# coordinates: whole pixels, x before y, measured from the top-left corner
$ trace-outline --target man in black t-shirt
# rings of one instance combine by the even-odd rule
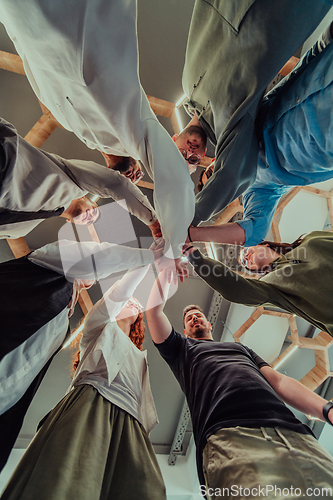
[[[185,307],[183,318],[185,338],[175,331],[163,311],[164,303],[160,300],[161,290],[164,298],[168,296],[167,274],[163,272],[153,288],[146,312],[149,329],[153,340],[161,355],[169,365],[185,394],[190,409],[197,452],[197,463],[200,482],[200,493],[210,498],[256,497],[277,498],[290,498],[304,494],[309,498],[318,498],[318,490],[328,488],[327,497],[333,496],[333,459],[318,443],[307,426],[301,423],[286,406],[283,401],[299,410],[331,423],[333,419],[332,403],[328,402],[295,380],[274,370],[252,350],[241,344],[233,342],[220,343],[214,341],[211,335],[211,326],[199,306],[193,305]]]

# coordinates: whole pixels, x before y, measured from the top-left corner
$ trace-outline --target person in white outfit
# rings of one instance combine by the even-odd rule
[[[152,263],[154,259],[160,257],[162,252],[145,249],[136,249],[109,243],[81,242],[62,240],[38,249],[23,258],[11,260],[0,264],[0,283],[3,291],[0,307],[1,326],[0,338],[0,471],[5,464],[21,428],[25,414],[54,356],[61,348],[69,333],[69,318],[72,314],[80,292],[83,288],[91,286],[96,279],[103,279],[113,273]]]
[[[89,147],[107,154],[140,160],[147,172],[154,180],[154,204],[164,237],[171,245],[174,257],[181,257],[181,244],[186,240],[186,231],[194,216],[194,197],[193,186],[186,163],[170,136],[157,120],[142,89],[138,73],[137,16],[137,0],[97,0],[86,2],[79,0],[66,1],[38,0],[0,0],[0,18],[22,59],[27,77],[38,99],[47,107],[62,126],[73,132]]]
[[[144,327],[142,319],[142,306],[132,296],[136,287],[145,276],[149,265],[129,272],[109,289],[85,317],[80,343],[79,362],[75,364],[76,372],[67,394],[43,420],[38,431],[2,494],[3,499],[21,499],[25,498],[70,500],[76,498],[87,500],[111,499],[134,500],[162,500],[166,498],[163,480],[152,446],[147,435],[157,423],[157,416],[150,388],[146,355],[141,349],[144,336]]]
[[[98,206],[85,197],[89,192],[103,198],[111,197],[124,205],[123,200],[128,211],[150,227],[153,234],[159,226],[155,211],[140,189],[118,172],[106,168],[91,161],[77,160],[68,160],[57,155],[48,153],[36,148],[23,139],[17,132],[14,126],[0,118],[0,238],[16,238],[24,236],[45,219],[50,217],[61,216],[79,223],[87,224],[95,221],[98,215]]]

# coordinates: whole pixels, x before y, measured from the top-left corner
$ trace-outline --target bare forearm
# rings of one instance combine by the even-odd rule
[[[297,410],[301,411],[307,415],[311,415],[324,421],[323,412],[323,408],[327,401],[317,394],[311,391],[301,383],[297,382],[297,380],[293,380],[294,384],[289,381],[287,383],[283,383],[289,386],[289,396],[285,395],[285,402]],[[293,395],[290,394],[290,385],[296,385],[293,389]]]
[[[168,297],[170,286],[167,279],[167,272],[161,272],[153,285],[146,309],[146,315],[148,326],[152,339],[156,343],[162,343],[170,335],[172,328],[170,323],[163,311],[165,303]]]
[[[307,415],[310,415],[324,421],[323,412],[323,408],[327,401],[323,398],[309,389],[299,382],[290,378],[284,378],[281,382],[281,390],[280,395],[286,403]],[[333,420],[333,416],[331,412],[329,415],[331,420]]]
[[[229,223],[216,226],[210,226],[190,227],[189,232],[192,242],[211,242],[232,244],[243,245],[245,241],[245,232],[243,228],[236,223]]]
[[[260,368],[263,374],[283,401],[289,405],[307,415],[310,415],[324,421],[323,412],[323,408],[327,401],[323,398],[306,387],[301,383],[285,375],[278,373],[268,366]],[[329,414],[329,418],[333,423],[333,409]]]
[[[108,294],[110,299],[117,302],[121,302],[130,299],[137,287],[142,281],[146,275],[148,271],[150,266],[149,265],[143,266],[134,269],[129,270],[117,283],[117,287],[111,287],[111,293]]]
[[[165,303],[167,299],[169,291],[170,285],[167,280],[167,272],[161,272],[156,280],[153,285],[147,304],[147,313],[153,311],[158,313],[163,311]]]

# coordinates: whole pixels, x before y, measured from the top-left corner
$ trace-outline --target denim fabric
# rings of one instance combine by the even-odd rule
[[[196,0],[189,34],[183,78],[183,86],[188,98],[186,105],[189,112],[198,114],[200,123],[216,147],[214,173],[203,189],[196,197],[195,225],[217,213],[243,192],[255,181],[259,148],[255,121],[265,88],[285,63],[314,30],[332,5],[332,1],[320,0],[280,0],[273,5],[266,0]]]
[[[263,129],[263,140],[259,157],[257,174],[255,182],[244,194],[244,219],[238,223],[246,232],[246,245],[255,245],[264,239],[267,233],[280,197],[287,192],[290,186],[303,185],[324,181],[333,177],[333,119],[331,109],[333,98],[333,43],[328,30],[318,42],[306,53],[290,75],[286,78],[265,97],[258,119],[260,125]]]

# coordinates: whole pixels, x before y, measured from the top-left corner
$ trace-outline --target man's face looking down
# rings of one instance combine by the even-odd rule
[[[196,309],[192,309],[186,313],[184,319],[184,332],[185,336],[196,339],[200,339],[211,338],[211,325],[208,321],[205,315],[200,311]]]
[[[139,161],[134,159],[131,157],[120,156],[109,154],[101,152],[106,162],[108,168],[119,171],[123,175],[136,185],[144,175]]]
[[[205,155],[206,151],[206,135],[202,128],[195,125],[191,125],[183,130],[179,135],[175,134],[172,138],[186,161],[187,161],[189,167],[190,173],[192,173]]]

